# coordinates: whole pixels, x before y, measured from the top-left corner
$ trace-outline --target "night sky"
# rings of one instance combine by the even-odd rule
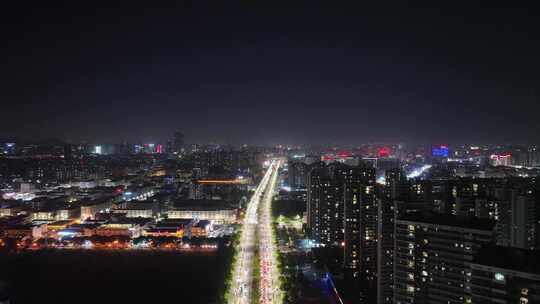
[[[462,142],[540,142],[540,106],[538,86],[540,82],[540,11],[530,8],[488,7],[466,2],[467,6],[419,7],[405,1],[385,2],[380,6],[314,7],[316,1],[306,1],[304,7],[274,7],[258,5],[259,1],[245,1],[232,5],[232,1],[194,1],[156,8],[147,7],[162,1],[128,2],[119,6],[98,8],[75,3],[43,7],[48,1],[36,2],[21,1],[20,7],[2,7],[1,50],[1,99],[0,137],[19,137],[29,139],[57,138],[72,141],[86,140],[104,142],[145,140],[154,141],[171,137],[175,130],[184,131],[187,142],[276,143],[357,143],[369,141]]]

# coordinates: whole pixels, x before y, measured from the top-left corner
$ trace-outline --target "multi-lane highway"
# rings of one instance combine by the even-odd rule
[[[274,162],[275,169],[270,178],[269,184],[266,190],[259,209],[259,223],[258,227],[260,264],[260,299],[259,303],[269,304],[281,302],[281,292],[279,288],[279,270],[277,267],[276,245],[274,243],[271,218],[271,204],[274,193],[278,175],[277,169],[281,164],[281,159]]]
[[[276,181],[278,168],[281,163],[278,161],[273,161],[256,189],[247,206],[240,238],[239,251],[238,257],[234,265],[233,278],[233,296],[229,303],[242,304],[250,304],[252,295],[253,273],[255,249],[261,245],[256,241],[257,226],[259,222],[259,216],[258,211],[261,201],[271,200],[271,196],[270,191],[273,191]],[[264,278],[263,273],[261,268],[261,278]],[[263,295],[261,291],[261,304]],[[263,302],[267,304],[272,302]],[[270,225],[269,219],[267,224]]]

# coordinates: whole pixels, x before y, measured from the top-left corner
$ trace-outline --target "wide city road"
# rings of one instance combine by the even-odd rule
[[[260,264],[260,303],[267,304],[272,304],[281,303],[281,291],[279,287],[279,270],[277,266],[277,260],[276,245],[274,241],[272,226],[271,206],[274,194],[278,176],[278,169],[282,163],[280,159],[275,162],[275,169],[272,173],[269,184],[264,194],[259,211],[259,223],[258,227]]]
[[[236,304],[250,304],[251,300],[253,280],[253,271],[255,248],[260,245],[256,241],[256,232],[258,220],[258,212],[259,205],[264,193],[268,187],[272,177],[277,170],[278,166],[277,162],[273,161],[269,167],[248,203],[243,223],[241,232],[238,257],[234,265],[233,280],[233,296],[230,302]]]

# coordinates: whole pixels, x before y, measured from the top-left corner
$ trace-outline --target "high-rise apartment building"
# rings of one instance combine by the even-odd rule
[[[394,276],[394,303],[398,304],[413,303],[467,303],[471,298],[471,290],[467,283],[470,266],[474,256],[482,246],[493,243],[494,235],[494,221],[443,215],[423,215],[419,213],[410,213],[396,220],[395,229]]]
[[[377,201],[375,185],[375,171],[373,168],[361,167],[355,167],[343,171],[344,189],[343,193],[344,207],[344,265],[346,270],[355,278],[366,279],[369,283],[373,285],[376,277],[377,245]]]
[[[515,191],[511,193],[513,194],[506,200],[499,203],[501,210],[497,225],[498,229],[497,242],[500,245],[528,249],[534,249],[536,246],[536,230],[537,226],[535,212],[536,203],[533,198],[522,195],[515,195]]]
[[[311,236],[314,241],[322,246],[340,246],[343,241],[343,189],[344,185],[342,180],[339,175],[339,171],[336,167],[344,168],[344,165],[337,165],[327,166],[323,165],[315,166],[311,171],[308,178],[308,200],[307,204],[308,218],[308,227]]]
[[[362,166],[350,166],[339,163],[333,163],[329,165],[320,164],[315,166],[308,175],[308,226],[311,236],[318,245],[323,246],[343,247],[343,264],[346,274],[355,279],[364,280],[373,291],[376,286],[377,262],[377,200],[375,183],[376,177],[374,168]]]
[[[392,303],[393,299],[393,266],[394,238],[395,202],[404,200],[408,195],[408,186],[407,179],[403,171],[399,169],[386,170],[385,177],[385,183],[383,192],[378,202],[377,243],[377,303]]]
[[[307,188],[306,187],[307,175],[309,167],[306,163],[299,161],[291,161],[291,159],[288,163],[288,183],[292,190],[301,189]]]
[[[465,298],[465,303],[483,304],[492,303],[516,303],[525,304],[540,303],[540,267],[538,263],[540,259],[540,251],[528,250],[508,247],[490,246],[482,248],[474,257],[469,269],[466,273],[467,278],[466,283],[466,289],[471,291],[471,295]]]

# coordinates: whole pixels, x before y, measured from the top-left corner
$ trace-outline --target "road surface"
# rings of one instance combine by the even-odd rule
[[[253,280],[253,268],[255,249],[260,244],[256,242],[256,235],[259,216],[258,211],[260,203],[263,198],[268,198],[264,194],[271,183],[275,184],[278,166],[281,164],[274,160],[269,167],[248,203],[240,237],[239,252],[234,268],[233,277],[233,296],[230,303],[239,304],[249,304],[251,300]]]
[[[261,205],[259,211],[259,223],[258,228],[259,235],[260,273],[261,277],[260,282],[260,299],[259,303],[268,304],[272,304],[281,303],[281,292],[279,288],[279,270],[277,267],[277,261],[276,244],[274,244],[274,238],[272,228],[271,205],[278,176],[278,169],[281,164],[281,159],[275,162],[275,169],[271,175],[269,184],[262,199]]]

